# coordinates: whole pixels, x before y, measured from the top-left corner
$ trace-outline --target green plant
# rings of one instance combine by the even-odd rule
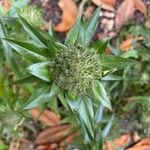
[[[26,70],[25,77],[21,79],[16,83],[29,83],[33,80],[36,85],[35,89],[31,96],[24,105],[24,109],[29,109],[46,103],[50,103],[54,100],[56,104],[58,99],[66,109],[69,116],[76,120],[81,129],[81,136],[85,138],[76,144],[79,149],[94,150],[102,149],[102,141],[106,138],[114,120],[114,115],[113,115],[107,119],[104,119],[104,123],[102,123],[102,116],[104,107],[110,110],[112,110],[110,99],[104,87],[104,83],[110,80],[121,80],[120,76],[111,75],[116,71],[127,67],[134,64],[134,61],[113,55],[107,55],[104,53],[108,43],[109,39],[92,43],[92,38],[98,23],[100,9],[98,8],[94,13],[90,20],[85,23],[80,15],[75,24],[68,33],[64,44],[60,43],[54,35],[52,28],[50,34],[37,30],[24,19],[20,15],[19,19],[23,27],[32,41],[19,41],[12,39],[2,39],[3,43],[10,46],[14,50],[28,60],[29,65]]]

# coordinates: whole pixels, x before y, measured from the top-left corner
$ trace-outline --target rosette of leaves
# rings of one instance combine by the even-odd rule
[[[25,104],[23,109],[29,109],[45,103],[55,103],[59,100],[66,109],[70,115],[74,118],[82,129],[81,135],[85,135],[79,143],[85,143],[84,148],[91,150],[99,150],[102,145],[102,138],[106,138],[106,137],[115,117],[113,116],[106,120],[107,124],[103,131],[101,128],[101,118],[103,110],[101,106],[112,110],[111,102],[103,84],[104,81],[113,80],[119,80],[122,78],[117,76],[110,74],[117,70],[123,69],[129,65],[135,63],[131,60],[116,56],[110,55],[108,56],[104,53],[108,43],[109,39],[92,43],[92,38],[96,29],[98,23],[100,10],[99,7],[93,14],[93,16],[85,23],[79,14],[77,21],[68,33],[66,39],[64,43],[60,43],[57,39],[51,27],[49,33],[45,33],[41,31],[38,31],[27,22],[24,18],[20,17],[20,21],[23,27],[30,37],[32,42],[19,41],[12,39],[3,39],[3,42],[7,44],[13,48],[16,52],[20,54],[32,63],[27,67],[28,74],[17,82],[31,82],[32,80],[37,83],[34,91],[31,96]],[[34,81],[33,76],[36,77]]]

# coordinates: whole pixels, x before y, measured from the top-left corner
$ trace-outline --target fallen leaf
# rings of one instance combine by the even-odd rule
[[[41,145],[48,144],[56,142],[56,143],[59,142],[64,138],[69,135],[69,131],[70,125],[60,125],[62,126],[51,127],[42,131],[38,136],[35,141],[36,146],[37,145]]]
[[[134,37],[132,35],[128,36],[124,41],[122,41],[119,47],[121,51],[125,52],[131,50],[133,48],[133,44],[134,42],[139,40],[143,40],[143,37]]]
[[[30,111],[33,118],[41,122],[45,125],[50,126],[55,126],[60,124],[60,116],[51,111],[47,110],[46,109],[43,113],[39,108],[35,108]]]
[[[93,12],[94,12],[95,8],[94,6],[88,6],[85,11],[84,14],[86,18],[90,18],[91,17]]]
[[[77,16],[78,10],[78,9],[75,2],[72,0],[60,0],[58,3],[59,7],[62,9],[63,13],[62,18],[62,22],[60,23],[56,26],[53,28],[58,32],[63,32],[68,30],[72,27],[75,22]]]
[[[75,133],[73,133],[67,137],[63,140],[61,141],[60,146],[61,147],[66,148],[67,145],[72,143],[72,142],[77,136],[78,135],[76,131]]]
[[[147,16],[147,8],[143,1],[139,0],[134,0],[134,2],[136,10],[137,10],[144,14],[146,18]]]
[[[116,4],[116,0],[101,0],[102,2],[112,6],[115,6]]]
[[[124,0],[118,8],[115,20],[115,28],[118,32],[126,22],[133,17],[135,9],[135,5],[133,0]]]
[[[115,11],[115,6],[116,0],[111,0],[113,1],[109,0],[91,0],[95,5],[99,6],[104,9],[111,11]]]
[[[7,12],[9,10],[11,6],[8,0],[4,0],[2,5],[3,5],[4,8]]]
[[[150,150],[150,139],[144,139],[142,140],[136,144],[136,145],[131,148],[126,149],[129,150]]]
[[[145,15],[146,18],[147,16],[147,10],[146,6],[142,0],[124,0],[120,5],[117,10],[117,14],[115,20],[115,28],[118,32],[126,22],[130,20],[129,19],[133,18],[134,14],[135,11],[139,11]]]

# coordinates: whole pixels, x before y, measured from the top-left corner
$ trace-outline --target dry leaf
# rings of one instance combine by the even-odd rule
[[[135,9],[135,5],[133,0],[124,0],[119,7],[117,11],[117,14],[115,20],[115,28],[118,32],[122,27],[129,19],[133,17]]]
[[[136,145],[131,148],[126,149],[129,150],[150,150],[150,139],[144,139],[142,140],[136,144]]]
[[[143,40],[143,37],[134,37],[131,35],[130,35],[123,41],[122,42],[119,47],[121,51],[125,52],[131,50],[133,47],[133,42],[140,40]]]
[[[62,22],[56,26],[55,25],[55,30],[58,32],[63,32],[69,30],[75,22],[78,11],[78,9],[75,2],[72,0],[60,0],[58,3],[59,7],[62,9],[63,13],[62,18]]]
[[[146,6],[142,0],[134,0],[134,2],[136,10],[137,10],[144,14],[146,18],[147,16],[147,7]]]
[[[13,139],[10,144],[9,150],[33,150],[33,144],[29,141],[25,139],[19,138],[17,139]]]
[[[2,5],[3,5],[4,8],[7,12],[9,10],[11,6],[8,0],[4,0]]]
[[[73,133],[67,137],[65,139],[61,141],[60,146],[61,147],[65,148],[68,144],[71,144],[73,140],[77,137],[78,134],[76,132],[74,133]]]
[[[115,27],[118,32],[122,27],[129,19],[133,18],[134,14],[134,12],[138,10],[139,11],[145,15],[146,18],[147,16],[147,10],[146,6],[142,0],[124,0],[118,8],[116,17],[115,22]]]
[[[43,113],[39,108],[35,108],[31,110],[32,117],[41,122],[45,125],[49,126],[53,126],[61,124],[60,123],[60,116],[51,111],[47,110],[46,109]]]
[[[86,18],[90,18],[92,15],[95,9],[95,7],[93,6],[88,6],[85,11],[84,14]]]
[[[111,11],[115,11],[114,4],[117,2],[114,0],[110,1],[112,0],[91,0],[94,4],[103,8],[104,9]]]
[[[71,125],[63,125],[59,126],[53,127],[46,129],[40,133],[35,141],[35,144],[38,145],[51,144],[49,143],[59,142],[69,134],[68,128],[69,130],[70,126]]]
[[[115,6],[116,4],[116,0],[101,0],[102,2],[112,6]]]

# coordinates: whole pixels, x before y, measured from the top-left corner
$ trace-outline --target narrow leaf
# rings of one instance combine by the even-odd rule
[[[114,115],[112,115],[112,116],[108,123],[104,129],[102,133],[102,137],[105,138],[107,137],[112,126],[114,119]]]
[[[92,88],[95,98],[101,102],[103,106],[111,110],[112,110],[111,103],[107,94],[107,93],[104,88],[102,84],[101,84],[98,80]]]
[[[89,44],[95,32],[97,26],[100,13],[100,8],[97,8],[87,23],[86,22],[85,29],[85,44]]]
[[[35,39],[39,44],[46,46],[47,45],[47,41],[44,36],[33,27],[26,21],[23,17],[19,16],[20,21],[23,27],[28,34],[29,36],[30,34],[31,38]]]
[[[104,54],[105,51],[107,47],[109,42],[110,42],[110,38],[108,38],[104,40],[100,40],[93,43],[90,47],[95,49],[99,54]]]
[[[5,40],[13,49],[24,57],[28,59],[33,62],[43,61],[47,60],[47,58],[39,54],[32,51],[27,48],[29,45],[27,47],[27,45],[23,47],[20,42],[17,42],[13,40],[3,39],[3,42]]]
[[[81,16],[78,17],[76,22],[68,33],[65,41],[65,44],[74,45],[75,44],[80,30],[81,22]]]
[[[119,69],[123,69],[126,68],[126,67],[134,64],[137,63],[136,61],[120,57],[112,55],[109,55],[105,56],[107,55],[102,55],[101,58],[101,62],[102,66],[106,69],[112,69],[117,68],[119,71]]]
[[[50,65],[50,62],[40,62],[42,63],[38,63],[30,65],[27,69],[29,73],[37,77],[38,78],[39,78],[45,81],[50,82],[50,75],[48,66]]]

